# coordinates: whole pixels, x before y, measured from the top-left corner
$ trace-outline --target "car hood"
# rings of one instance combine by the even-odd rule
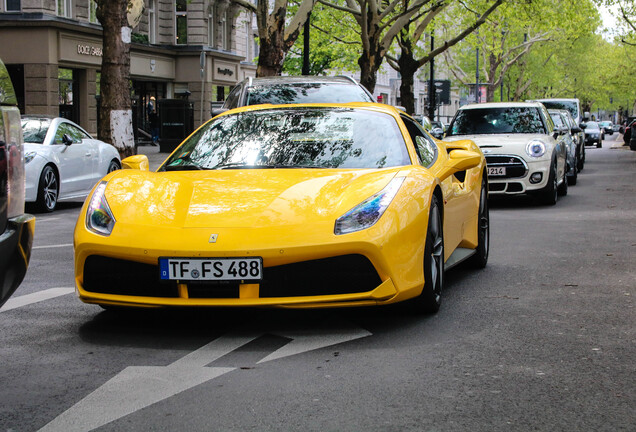
[[[517,154],[526,157],[526,147],[529,142],[535,139],[543,141],[546,145],[547,150],[545,154],[549,154],[554,144],[552,137],[543,134],[485,134],[483,135],[470,135],[452,136],[444,138],[445,141],[471,140],[475,142],[485,154],[492,153]]]
[[[248,227],[279,226],[326,222],[332,224],[334,220],[370,196],[383,189],[401,169],[393,168],[384,170],[327,170],[305,169],[223,170],[192,172],[153,172],[122,170],[109,179],[106,191],[106,198],[116,220],[124,223],[178,227]]]

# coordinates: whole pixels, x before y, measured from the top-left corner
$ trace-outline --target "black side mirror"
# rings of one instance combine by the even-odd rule
[[[555,140],[556,139],[560,136],[560,132],[558,130],[554,130],[552,136]]]
[[[582,132],[582,129],[580,127],[574,126],[576,127],[571,128],[571,132],[574,134]]]
[[[63,145],[64,144],[68,146],[72,144],[73,142],[72,138],[67,134],[64,134],[62,138]]]
[[[586,123],[582,123],[578,126],[583,130],[587,127]]]

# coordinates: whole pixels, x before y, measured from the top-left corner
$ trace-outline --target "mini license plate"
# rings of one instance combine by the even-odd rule
[[[262,278],[262,258],[256,257],[254,258],[159,258],[160,275],[160,279],[165,280],[200,281],[260,281]]]
[[[504,167],[488,167],[488,176],[505,176],[506,174],[506,168]]]

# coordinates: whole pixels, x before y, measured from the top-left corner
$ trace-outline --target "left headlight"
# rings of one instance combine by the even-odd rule
[[[529,156],[537,158],[541,157],[545,154],[546,150],[546,146],[544,142],[539,140],[533,140],[528,143],[526,147],[526,151]]]
[[[102,181],[96,188],[90,200],[86,214],[86,228],[97,234],[105,236],[109,236],[113,229],[116,221],[109,206],[105,197],[105,190],[107,185],[107,181]]]
[[[338,235],[350,233],[362,230],[371,227],[378,221],[390,204],[404,181],[404,177],[395,178],[382,190],[361,203],[336,220],[334,229],[334,233]]]

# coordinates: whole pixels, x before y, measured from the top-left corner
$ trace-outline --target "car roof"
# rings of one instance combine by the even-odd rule
[[[367,102],[351,102],[347,103],[314,103],[292,104],[272,104],[250,105],[235,108],[218,115],[221,116],[242,112],[266,110],[281,110],[293,108],[300,108],[304,107],[309,108],[331,108],[335,109],[344,108],[363,109],[371,111],[382,112],[397,117],[403,116],[410,117],[408,114],[393,106],[381,103]]]
[[[577,98],[547,98],[543,99],[532,99],[539,102],[548,101],[566,101],[579,102],[581,101]]]
[[[353,78],[346,76],[273,76],[271,77],[267,77],[251,78],[251,85],[271,85],[283,83],[288,84],[309,84],[314,83],[337,84],[359,85]],[[249,77],[246,81],[250,81]]]
[[[460,107],[460,110],[469,109],[501,108],[526,107],[539,107],[543,105],[538,102],[492,102],[488,103],[470,104]]]

